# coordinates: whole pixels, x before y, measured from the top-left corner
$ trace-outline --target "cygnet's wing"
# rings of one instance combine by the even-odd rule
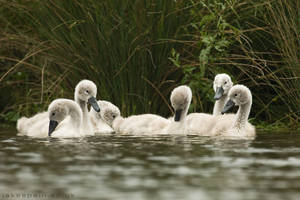
[[[45,111],[45,112],[38,113],[30,118],[22,117],[17,121],[17,128],[18,132],[19,132],[25,135],[27,134],[29,128],[30,128],[36,124],[40,124],[40,121],[48,118],[48,112]]]

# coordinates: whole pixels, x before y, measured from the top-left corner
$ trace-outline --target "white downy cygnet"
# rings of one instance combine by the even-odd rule
[[[220,74],[217,74],[215,77],[213,85],[213,90],[214,88],[215,94],[214,99],[216,100],[214,105],[213,114],[214,115],[221,115],[221,112],[228,98],[228,96],[227,96],[229,91],[233,85],[230,76],[224,73]]]
[[[174,119],[168,119],[172,122],[166,127],[166,131],[164,131],[168,134],[187,134],[186,129],[186,119],[188,111],[192,98],[192,93],[191,88],[185,85],[183,85],[175,88],[172,92],[170,98],[171,104],[174,110],[175,114],[176,115],[172,118]]]
[[[211,132],[212,135],[219,136],[232,137],[240,139],[253,139],[256,134],[254,126],[248,122],[248,118],[250,113],[252,102],[252,95],[250,90],[246,86],[242,85],[234,85],[230,90],[228,95],[229,99],[225,105],[222,113],[226,113],[231,108],[236,105],[240,107],[239,108],[236,114],[228,114],[216,116],[215,125]]]
[[[111,127],[113,127],[113,124],[114,120],[118,119],[120,119],[118,118],[123,119],[121,116],[119,108],[113,104],[108,105],[107,107],[107,105],[102,108],[104,109],[101,109],[100,114],[102,116],[100,116],[103,121]]]
[[[195,134],[203,136],[210,136],[212,135],[211,131],[213,128],[215,124],[215,116],[220,115],[223,108],[227,99],[228,99],[227,95],[229,91],[233,84],[230,77],[226,74],[222,73],[224,74],[219,74],[215,76],[214,82],[213,86],[215,93],[214,99],[216,100],[213,111],[213,115],[205,113],[192,113],[187,116],[187,130],[188,134]]]
[[[90,135],[94,135],[93,128],[89,114],[88,107],[88,102],[91,106],[91,109],[94,109],[96,112],[100,112],[100,108],[98,104],[96,99],[97,91],[97,87],[94,82],[93,82],[89,80],[83,80],[79,82],[75,88],[75,93],[74,97],[75,101],[79,104],[82,111],[83,117],[83,130],[87,130],[85,131]]]
[[[48,108],[49,119],[48,130],[48,136],[53,137],[64,138],[81,137],[87,135],[88,135],[87,130],[84,129],[82,125],[83,125],[83,120],[82,111],[78,104],[75,101],[67,99],[57,99],[53,101],[52,101]]]
[[[118,107],[108,101],[100,100],[98,102],[99,107],[100,105],[101,111],[99,112],[97,112],[93,109],[91,109],[89,114],[90,116],[91,121],[95,134],[111,134],[115,132],[112,128],[111,126],[112,126],[111,122],[117,117],[120,116],[120,111]]]
[[[80,106],[84,115],[83,127],[89,135],[93,135],[92,126],[88,114],[87,107],[87,103],[91,104],[92,108],[98,112],[101,111],[97,103],[96,98],[97,89],[95,84],[91,81],[87,80],[81,80],[76,86],[74,94],[74,99]],[[18,120],[17,125],[17,129],[20,135],[25,135],[35,137],[48,137],[48,126],[49,122],[48,113],[47,111],[45,112],[39,113],[30,118],[23,117]]]

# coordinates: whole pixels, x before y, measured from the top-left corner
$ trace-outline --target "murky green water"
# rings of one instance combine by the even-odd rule
[[[134,200],[149,199],[153,200],[162,199],[206,199],[245,199],[300,199],[300,134],[278,133],[260,133],[255,141],[225,140],[218,140],[205,137],[191,136],[163,136],[155,137],[111,136],[97,136],[80,139],[36,139],[17,136],[15,131],[2,130],[0,136],[0,199],[127,199]]]

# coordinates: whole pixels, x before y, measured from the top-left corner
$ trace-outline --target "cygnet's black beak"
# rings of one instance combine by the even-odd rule
[[[49,125],[49,129],[48,136],[50,137],[53,131],[54,131],[58,124],[58,122],[53,120],[50,120]]]
[[[88,102],[93,108],[96,112],[100,112],[100,108],[95,97],[94,98],[93,96],[89,98],[88,101]]]
[[[224,93],[224,89],[221,87],[217,87],[216,92],[214,98],[215,100],[219,100],[223,95]]]
[[[182,109],[177,109],[179,110],[175,110],[175,116],[174,121],[176,121],[176,122],[180,121],[181,113],[182,113]]]
[[[235,106],[235,104],[230,98],[225,105],[222,111],[221,110],[221,114],[223,114],[227,112]]]

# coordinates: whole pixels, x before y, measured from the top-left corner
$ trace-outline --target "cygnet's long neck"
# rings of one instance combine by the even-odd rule
[[[77,97],[76,96],[75,100],[79,105],[81,109],[83,114],[86,113],[88,113],[87,102],[82,100]]]
[[[225,104],[227,100],[227,95],[223,95],[219,100],[215,101],[215,102],[213,110],[213,114],[214,116],[219,115],[221,115],[221,112],[224,107]]]
[[[180,120],[179,123],[183,125],[185,125],[186,121],[186,119],[188,111],[189,105],[181,112]]]
[[[174,121],[173,119],[172,123],[170,123],[169,127],[167,132],[170,134],[186,134],[186,118],[189,106],[189,105],[183,110],[182,111],[180,116],[180,120],[178,121]]]
[[[89,113],[88,111],[87,102],[82,100],[77,97],[75,100],[79,105],[82,111],[83,120],[82,123],[84,124],[82,124],[85,130],[89,129],[87,130],[91,129],[91,126],[89,117],[88,113]]]
[[[239,130],[240,130],[244,128],[245,128],[246,124],[247,123],[251,108],[252,102],[252,100],[251,100],[245,104],[239,106],[238,112],[237,112],[235,121],[233,127],[238,129]]]
[[[73,102],[66,102],[66,106],[68,107],[69,111],[69,113],[68,113],[71,118],[71,121],[72,125],[76,127],[76,128],[80,128],[82,124],[82,112],[76,104],[75,103],[75,106]]]

